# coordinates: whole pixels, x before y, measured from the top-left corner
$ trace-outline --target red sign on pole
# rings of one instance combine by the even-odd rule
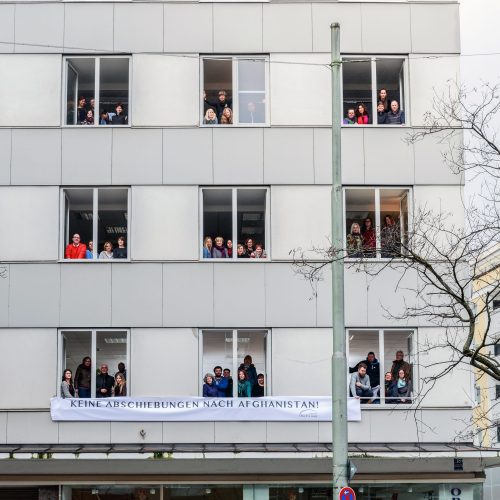
[[[353,489],[349,487],[343,487],[339,493],[339,500],[356,500],[356,495]]]

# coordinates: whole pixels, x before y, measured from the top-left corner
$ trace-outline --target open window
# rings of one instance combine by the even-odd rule
[[[411,191],[407,188],[382,188],[348,187],[344,189],[346,249],[348,257],[359,258],[389,258],[404,254],[404,250],[408,237],[408,229],[410,221],[409,207],[411,206],[410,199]]]
[[[62,193],[62,198],[64,218],[63,224],[64,228],[63,257],[67,259],[90,260],[128,259],[127,245],[128,223],[129,189],[125,188],[63,188]]]
[[[348,379],[348,393],[353,395],[350,382],[353,375],[357,373],[360,363],[365,363],[368,367],[366,373],[369,377],[373,396],[359,395],[362,403],[372,402],[372,404],[410,404],[417,388],[416,372],[415,368],[414,331],[405,329],[349,329],[347,333],[348,357],[349,374]],[[405,370],[405,376],[398,384],[399,367]],[[406,383],[409,393],[404,391],[403,383]],[[372,363],[370,352],[375,356]],[[400,394],[397,390],[402,387]],[[391,373],[390,380],[387,374]]]
[[[263,382],[264,386],[261,395],[270,396],[270,375],[268,354],[270,350],[270,334],[268,330],[254,330],[222,329],[220,330],[202,330],[200,336],[201,369],[200,378],[200,394],[203,377],[208,373],[214,373],[215,366],[220,366],[224,370],[229,368],[232,379],[232,391],[227,392],[226,397],[238,397],[238,369],[247,355],[251,356],[256,375],[262,374],[264,377]],[[255,398],[255,385],[259,382],[253,381],[252,389]]]
[[[72,371],[74,386],[78,389],[78,397],[96,397],[96,391],[97,375],[101,375],[101,368],[106,365],[109,376],[114,377],[119,372],[123,374],[126,381],[127,395],[130,395],[129,344],[129,332],[125,330],[99,330],[90,329],[86,330],[60,330],[60,364],[58,372],[58,390],[60,386],[64,371],[68,369]],[[86,358],[90,358],[90,364],[84,362]],[[110,397],[110,394],[104,397]]]
[[[207,56],[201,58],[202,97],[200,111],[200,123],[210,126],[217,125],[230,125],[261,126],[268,123],[268,106],[267,102],[268,90],[268,58],[260,56]]]
[[[130,58],[126,56],[111,57],[107,56],[94,57],[82,56],[73,56],[65,59],[66,77],[65,121],[66,125],[90,126],[109,125],[127,125],[129,121]]]
[[[406,97],[405,89],[406,73],[406,58],[398,57],[344,57],[342,66],[343,82],[343,125],[357,124],[370,125],[400,125],[405,123]],[[391,116],[391,120],[387,119],[392,100],[398,101],[398,110],[402,112],[402,116]],[[384,107],[384,112],[378,115],[377,106],[379,101],[383,101]],[[360,104],[365,108],[367,116],[360,112]],[[350,113],[350,110],[354,110],[354,116]]]
[[[269,232],[268,228],[269,220],[268,200],[269,192],[268,188],[201,188],[201,217],[202,223],[200,240],[201,244],[201,259],[227,259],[250,260],[267,259],[269,254]]]

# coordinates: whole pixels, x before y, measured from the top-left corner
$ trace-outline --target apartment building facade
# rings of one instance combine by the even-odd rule
[[[342,127],[342,170],[346,235],[354,223],[371,217],[379,238],[386,215],[407,226],[417,205],[449,210],[460,224],[462,179],[449,171],[440,158],[445,146],[435,136],[411,145],[405,139],[409,129],[421,127],[435,91],[459,75],[459,13],[456,1],[416,2],[134,2],[0,2],[0,211],[2,276],[0,280],[0,347],[4,357],[0,372],[0,498],[123,499],[217,498],[224,499],[330,499],[331,423],[322,421],[226,420],[216,418],[203,421],[57,419],[50,413],[51,399],[60,396],[61,380],[66,367],[75,372],[85,356],[91,358],[90,402],[98,395],[97,370],[106,363],[112,376],[125,364],[128,398],[194,398],[202,396],[203,376],[217,365],[231,370],[237,397],[236,373],[248,353],[264,377],[266,398],[330,396],[331,300],[328,270],[313,286],[297,274],[291,251],[301,249],[316,259],[315,247],[326,248],[330,231],[331,148],[330,23],[340,21],[343,76],[342,102],[345,115],[363,101],[369,122]],[[418,298],[395,288],[401,274],[388,268],[373,279],[347,265],[345,273],[346,335],[350,367],[374,351],[385,374],[399,349],[413,368],[413,406],[389,404],[382,392],[379,404],[362,404],[361,420],[348,423],[351,458],[357,470],[352,482],[359,498],[479,499],[485,466],[495,462],[496,453],[456,439],[472,412],[473,375],[463,370],[441,380],[414,411],[421,382],[442,358],[423,360],[419,347],[443,332],[424,321],[411,324],[387,318],[384,307],[396,309]],[[376,104],[382,87],[406,114],[402,125],[377,124]],[[206,258],[203,240],[219,236],[233,242],[233,253],[225,259]],[[116,247],[119,236],[126,238],[126,259],[99,259],[107,241]],[[76,232],[90,251],[86,259],[67,259],[67,248]],[[263,246],[263,258],[239,259],[237,246],[250,240]],[[416,275],[406,275],[408,289],[416,289]],[[371,255],[375,266],[384,262],[381,254]]]

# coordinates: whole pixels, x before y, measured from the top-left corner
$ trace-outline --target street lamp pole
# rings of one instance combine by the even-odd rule
[[[333,342],[332,369],[332,434],[333,498],[337,499],[342,488],[348,485],[349,478],[348,463],[347,395],[347,378],[346,341],[344,319],[344,268],[342,251],[344,238],[343,233],[343,221],[342,217],[343,209],[341,167],[341,121],[340,76],[341,67],[340,50],[340,23],[331,23],[331,69],[332,91],[332,172],[331,217],[332,247],[339,253],[334,253],[332,257],[332,310]]]

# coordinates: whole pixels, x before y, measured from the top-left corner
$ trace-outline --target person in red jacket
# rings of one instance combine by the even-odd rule
[[[72,238],[72,242],[66,246],[65,253],[65,259],[86,259],[86,245],[80,242],[80,234],[75,233]]]

